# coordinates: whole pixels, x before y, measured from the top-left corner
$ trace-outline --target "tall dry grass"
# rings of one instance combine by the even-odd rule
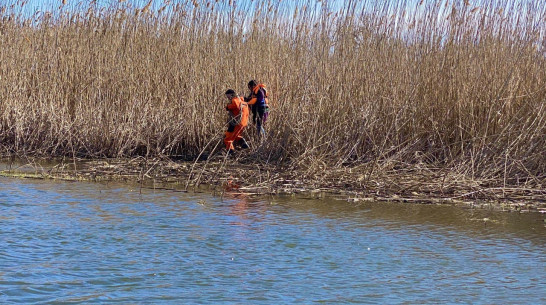
[[[303,166],[335,166],[373,162],[401,167],[410,164],[440,165],[460,169],[478,177],[502,177],[506,180],[544,179],[546,170],[546,9],[541,1],[482,0],[470,1],[345,1],[341,3],[310,1],[181,1],[168,4],[158,1],[113,3],[109,6],[72,4],[33,14],[25,13],[17,3],[0,4],[0,143],[4,151],[18,154],[93,157],[115,157],[141,155],[197,155],[210,141],[221,137],[226,122],[223,93],[227,88],[234,88],[243,94],[248,80],[255,78],[266,83],[272,93],[272,109],[267,142],[256,149],[258,157]],[[247,132],[256,148],[259,143],[250,127]]]

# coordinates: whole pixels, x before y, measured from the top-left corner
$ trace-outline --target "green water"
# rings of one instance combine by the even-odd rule
[[[162,190],[141,190],[127,185],[74,182],[61,182],[0,178],[0,304],[193,304],[225,303],[234,304],[339,303],[396,304],[535,304],[546,303],[546,229],[541,214],[502,213],[484,210],[466,210],[459,207],[377,203],[351,203],[327,199],[319,200],[273,198],[265,200],[231,197],[220,198],[204,193],[180,193]]]

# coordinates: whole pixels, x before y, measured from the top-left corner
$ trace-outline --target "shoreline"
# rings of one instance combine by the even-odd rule
[[[2,164],[1,177],[81,181],[116,181],[140,184],[140,188],[162,189],[174,191],[187,192],[204,186],[215,194],[254,197],[292,195],[312,198],[333,197],[350,202],[395,202],[421,204],[438,204],[457,205],[468,208],[481,208],[522,213],[531,212],[546,213],[546,189],[526,186],[502,185],[499,181],[470,179],[464,175],[448,169],[418,166],[414,166],[407,168],[386,170],[373,164],[367,164],[324,169],[307,170],[220,157],[212,160],[194,162],[182,161],[175,161],[165,158],[146,159],[142,157],[130,159],[63,160],[33,160],[29,162],[0,159]]]
[[[470,207],[485,202],[518,210],[539,209],[546,200],[546,59],[542,33],[546,33],[543,10],[532,9],[545,1],[532,0],[517,8],[504,1],[477,1],[471,5],[435,6],[437,2],[388,1],[383,5],[349,1],[334,5],[308,3],[307,9],[291,3],[266,1],[213,1],[195,0],[185,6],[173,0],[159,8],[109,1],[100,6],[89,0],[75,6],[55,6],[46,14],[22,14],[25,6],[0,4],[1,59],[0,156],[28,159],[37,178],[96,180],[116,179],[154,185],[167,184],[182,190],[203,184],[223,193],[226,189],[250,196],[305,193],[338,195],[352,201],[381,200],[430,203],[459,202]],[[251,148],[228,159],[221,155],[227,120],[225,93],[229,87],[242,96],[250,93],[247,84],[251,79],[265,85],[271,100],[265,138],[249,125],[243,134]],[[46,168],[34,157],[66,157]],[[186,164],[168,158],[191,159]],[[129,158],[115,160],[102,157]]]

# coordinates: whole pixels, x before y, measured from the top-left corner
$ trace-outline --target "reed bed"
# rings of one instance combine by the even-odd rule
[[[299,169],[309,174],[366,164],[366,177],[378,172],[420,167],[447,169],[475,179],[492,179],[504,185],[530,185],[541,188],[546,178],[546,8],[541,1],[482,0],[470,1],[291,1],[180,1],[113,2],[106,6],[91,2],[87,4],[59,1],[59,6],[31,12],[19,0],[0,5],[0,149],[6,154],[33,156],[65,156],[83,158],[180,156],[191,159],[212,148],[222,138],[226,120],[224,91],[230,87],[243,94],[250,79],[264,81],[271,93],[271,112],[266,141],[259,141],[252,126],[245,131],[253,148],[241,158],[246,162],[265,163]]]

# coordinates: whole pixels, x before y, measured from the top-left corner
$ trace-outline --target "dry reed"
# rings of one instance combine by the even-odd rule
[[[254,146],[249,158],[306,169],[312,172],[345,165],[376,164],[370,171],[432,165],[457,171],[472,177],[494,177],[506,184],[543,184],[546,170],[546,9],[541,1],[480,0],[472,1],[345,1],[340,5],[323,1],[189,1],[181,0],[165,4],[160,1],[122,2],[102,7],[93,2],[87,5],[67,3],[49,11],[26,13],[17,2],[0,5],[0,149],[7,153],[24,155],[98,157],[161,156],[182,155],[190,158],[198,155],[210,141],[221,137],[225,119],[223,91],[233,87],[243,94],[247,80],[254,78],[266,83],[272,93],[272,109],[267,141],[260,144],[252,127],[246,131]]]

